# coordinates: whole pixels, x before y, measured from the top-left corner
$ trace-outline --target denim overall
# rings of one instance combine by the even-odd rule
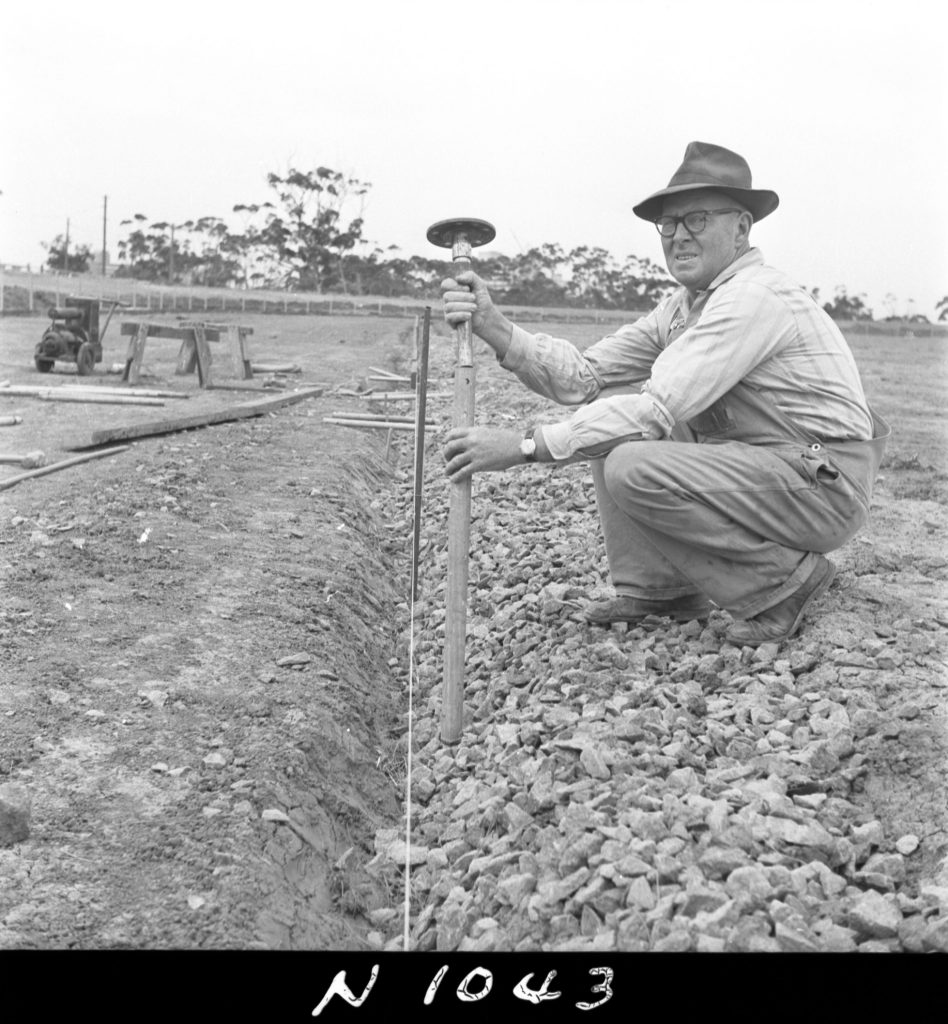
[[[852,538],[868,518],[873,485],[890,431],[887,424],[873,412],[873,439],[866,441],[835,441],[813,437],[797,427],[765,394],[742,382],[685,426],[676,427],[670,440],[625,442],[591,462],[613,583],[618,594],[653,599],[671,599],[702,593],[737,618],[750,618],[792,595],[816,567],[817,554],[836,550]],[[604,390],[598,397],[634,390],[621,386]]]

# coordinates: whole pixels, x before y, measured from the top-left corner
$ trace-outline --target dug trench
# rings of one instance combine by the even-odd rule
[[[50,506],[38,488],[20,491],[5,523],[6,583],[0,605],[5,680],[0,692],[4,738],[0,774],[27,788],[32,800],[32,834],[27,841],[4,851],[0,945],[10,947],[349,948],[358,941],[357,915],[380,901],[369,878],[340,883],[338,860],[399,814],[399,794],[392,780],[393,746],[401,730],[399,689],[392,680],[397,602],[404,600],[403,537],[386,518],[385,495],[395,469],[355,430],[345,440],[345,458],[313,458],[341,439],[318,420],[318,410],[301,406],[258,422],[140,443],[122,465],[98,466],[73,482],[73,494]]]
[[[412,494],[409,442],[322,423],[341,398],[326,396],[250,421],[137,442],[129,453],[11,490],[4,498],[0,781],[24,791],[32,802],[31,835],[0,850],[0,948],[401,949],[404,864],[410,856],[410,948],[421,950],[928,950],[948,944],[945,660],[945,474],[927,471],[923,496],[911,487],[919,460],[898,445],[888,460],[866,531],[835,556],[840,576],[802,634],[777,650],[736,649],[722,640],[727,616],[716,611],[706,628],[657,621],[633,630],[600,631],[583,623],[582,602],[608,589],[589,474],[538,466],[474,481],[464,734],[455,748],[439,740],[448,488],[438,459],[439,428],[429,433],[411,674],[408,589]],[[556,418],[557,410],[525,393],[478,348],[478,419],[503,425]],[[407,336],[359,350],[360,365],[408,366]],[[410,848],[403,842],[409,674],[413,728]],[[432,377],[448,377],[445,345],[433,355]],[[431,415],[445,425],[448,407],[434,403]]]

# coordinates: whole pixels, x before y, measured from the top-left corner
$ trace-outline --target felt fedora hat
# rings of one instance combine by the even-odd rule
[[[653,221],[661,215],[665,197],[699,189],[717,189],[732,197],[749,209],[756,223],[775,210],[779,202],[778,194],[769,190],[753,189],[750,167],[743,157],[725,148],[712,144],[695,141],[688,144],[682,164],[672,177],[667,187],[653,194],[633,207],[633,212],[643,220]]]

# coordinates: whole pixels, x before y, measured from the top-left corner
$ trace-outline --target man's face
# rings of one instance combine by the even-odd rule
[[[668,269],[673,278],[693,293],[706,289],[715,277],[747,249],[747,245],[750,217],[733,212],[708,217],[705,228],[695,236],[680,221],[673,236],[661,238]],[[736,204],[727,194],[710,191],[699,191],[666,198],[663,207],[663,215],[681,216],[696,210],[718,210],[733,209]]]

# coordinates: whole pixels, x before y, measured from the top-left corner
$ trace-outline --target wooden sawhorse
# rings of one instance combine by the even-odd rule
[[[230,375],[241,379],[251,379],[253,374],[246,338],[253,333],[252,329],[241,325],[183,321],[177,325],[143,322],[122,322],[120,334],[131,336],[122,377],[123,382],[134,384],[139,381],[146,340],[150,337],[180,338],[181,344],[175,373],[179,375],[197,371],[200,388],[211,388],[214,367],[209,342],[228,341]],[[215,366],[220,370],[226,363]]]

